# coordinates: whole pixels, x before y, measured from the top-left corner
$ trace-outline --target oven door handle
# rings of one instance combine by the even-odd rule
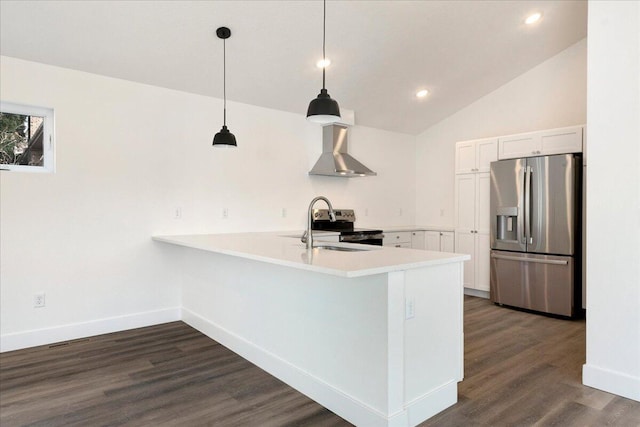
[[[364,234],[344,236],[340,236],[340,241],[343,242],[355,242],[376,239],[383,239],[385,234],[379,233],[375,234]]]

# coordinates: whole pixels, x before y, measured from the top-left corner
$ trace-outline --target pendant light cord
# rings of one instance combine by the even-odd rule
[[[325,87],[325,80],[326,58],[325,49],[326,27],[326,0],[324,0],[323,3],[323,68],[322,66],[323,74],[323,89],[327,89]]]
[[[223,125],[226,126],[226,39],[223,39]]]

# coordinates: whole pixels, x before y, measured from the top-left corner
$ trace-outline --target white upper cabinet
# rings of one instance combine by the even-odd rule
[[[575,153],[582,152],[583,148],[583,126],[575,126],[571,127],[548,130],[515,135],[507,136],[498,138],[498,155],[499,159],[503,159],[527,157],[568,153]]]
[[[546,155],[570,153],[577,153],[583,151],[583,127],[581,126],[552,130],[540,132],[541,146],[542,154]]]
[[[491,162],[497,160],[498,156],[497,148],[498,146],[498,138],[484,139],[469,141],[464,141],[456,143],[455,173],[460,174],[484,172],[489,172]]]
[[[499,138],[499,151],[498,155],[499,159],[519,158],[524,157],[535,156],[540,149],[539,138],[535,138],[535,134],[523,134],[521,135],[515,135]]]
[[[465,141],[456,143],[455,160],[455,174],[466,173],[473,173],[476,165],[475,145],[473,141]]]

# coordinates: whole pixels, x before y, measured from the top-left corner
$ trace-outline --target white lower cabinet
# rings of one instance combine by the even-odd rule
[[[458,252],[470,255],[472,259],[464,261],[463,284],[464,288],[475,288],[475,276],[476,242],[475,235],[470,232],[457,232],[455,234],[455,244]]]
[[[451,253],[455,252],[455,245],[454,232],[440,232],[440,251],[445,252],[451,252]]]
[[[411,234],[411,247],[414,249],[420,249],[424,250],[425,248],[425,231],[417,230],[419,231],[412,231]]]
[[[454,232],[432,231],[425,231],[425,242],[424,249],[434,251],[450,252],[454,252]]]
[[[490,272],[490,224],[489,211],[490,189],[490,173],[477,173],[475,174],[462,174],[456,175],[455,202],[456,219],[455,242],[456,252],[470,255],[471,259],[464,262],[464,287],[484,291],[489,291]]]
[[[412,236],[410,231],[405,231],[401,232],[384,232],[383,246],[387,246],[407,248],[412,248]]]
[[[476,242],[477,246],[476,251],[478,262],[476,266],[477,274],[475,279],[476,283],[476,289],[477,289],[489,292],[490,288],[490,234],[476,234]]]
[[[396,247],[447,252],[454,252],[455,243],[454,242],[454,233],[449,231],[416,230],[406,231],[390,232],[384,231],[383,246]]]
[[[435,251],[439,251],[440,249],[440,232],[436,231],[426,231],[425,234],[425,249],[428,250]]]
[[[472,232],[455,232],[455,244],[456,252],[470,255],[471,259],[464,262],[464,277],[463,281],[464,287],[488,292],[490,287],[490,243],[489,234],[483,234]]]

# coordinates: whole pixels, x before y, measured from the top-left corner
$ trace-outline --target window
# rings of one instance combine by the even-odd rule
[[[22,105],[6,102],[0,102],[0,170],[40,172],[54,172],[53,132],[54,124],[54,115],[52,109]]]

